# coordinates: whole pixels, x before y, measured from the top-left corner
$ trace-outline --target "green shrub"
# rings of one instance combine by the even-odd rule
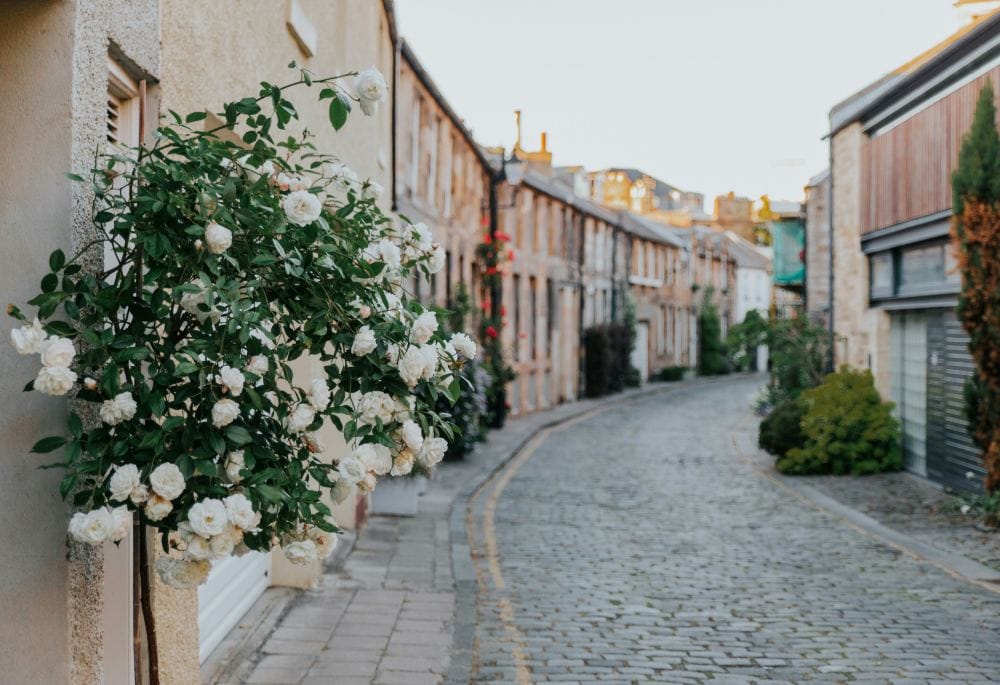
[[[640,387],[642,382],[641,373],[636,367],[629,366],[628,370],[625,377],[625,383],[626,387]]]
[[[794,318],[778,319],[771,324],[767,338],[771,370],[771,377],[767,392],[767,400],[773,407],[785,400],[797,397],[804,391],[821,383],[827,370],[827,361],[829,357],[831,335],[828,329],[809,321],[805,314]]]
[[[610,345],[608,329],[606,326],[595,326],[585,330],[583,338],[584,348],[584,387],[586,397],[600,397],[611,392],[612,351]]]
[[[683,379],[688,368],[681,366],[669,366],[663,368],[654,375],[652,380],[668,382],[678,381]]]
[[[797,474],[824,473],[861,475],[902,468],[902,461],[898,421],[892,415],[893,403],[881,401],[869,371],[855,371],[844,367],[838,372],[829,374],[819,386],[802,393],[801,399],[807,411],[800,424],[805,437],[804,446],[790,449],[785,456],[777,461],[777,469],[784,473]]]
[[[721,336],[721,320],[716,306],[712,300],[712,287],[706,289],[702,308],[698,319],[700,352],[698,363],[699,374],[708,376],[726,374],[731,371],[727,357],[725,345]]]
[[[769,330],[768,321],[755,310],[750,310],[746,315],[743,322],[735,325],[731,328],[727,336],[726,343],[730,362],[735,369],[744,370],[756,370],[757,354],[757,348],[766,344]]]
[[[758,446],[779,458],[783,458],[790,449],[804,447],[806,439],[801,427],[801,422],[806,413],[805,403],[795,399],[784,401],[775,407],[768,416],[762,420],[759,427]]]

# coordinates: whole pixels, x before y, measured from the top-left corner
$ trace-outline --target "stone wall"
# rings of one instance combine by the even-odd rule
[[[830,233],[829,206],[830,180],[827,174],[806,189],[806,308],[811,319],[825,325],[829,324],[830,288],[829,284],[830,268]]]

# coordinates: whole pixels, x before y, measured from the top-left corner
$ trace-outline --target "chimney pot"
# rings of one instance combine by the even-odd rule
[[[541,134],[541,152],[547,152],[547,133],[543,131]]]

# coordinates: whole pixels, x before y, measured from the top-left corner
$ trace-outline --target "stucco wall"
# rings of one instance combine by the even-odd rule
[[[835,273],[834,290],[834,328],[838,338],[835,344],[835,365],[847,364],[857,368],[870,368],[875,376],[876,383],[883,396],[889,396],[889,317],[884,311],[868,308],[869,275],[867,259],[860,249],[860,154],[863,132],[860,124],[853,124],[837,133],[833,139],[833,197],[834,209],[833,268]]]
[[[90,236],[90,198],[85,189],[68,181],[65,173],[89,169],[104,135],[109,49],[129,67],[139,67],[145,76],[158,70],[158,7],[155,0],[92,0],[35,2],[17,1],[4,4],[4,21],[0,29],[0,68],[9,97],[0,104],[0,138],[9,167],[18,171],[0,177],[0,222],[9,248],[0,255],[0,288],[10,302],[22,303],[37,292],[37,279],[47,269],[47,254],[58,247],[70,254]],[[59,470],[39,471],[36,466],[59,457],[29,455],[30,445],[40,437],[64,430],[65,401],[34,394],[6,394],[0,398],[0,463],[5,477],[0,482],[0,514],[6,534],[0,555],[0,602],[4,608],[0,625],[0,662],[5,683],[105,683],[103,668],[103,550],[67,544],[66,527],[70,510],[58,497]],[[37,370],[37,359],[19,357],[8,348],[0,357],[0,366],[6,378],[28,381]],[[5,317],[0,325],[0,337],[7,341],[13,321]]]

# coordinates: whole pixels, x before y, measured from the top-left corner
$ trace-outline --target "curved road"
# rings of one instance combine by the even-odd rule
[[[956,579],[936,567],[901,554],[799,500],[756,472],[734,449],[734,434],[756,430],[747,412],[760,380],[743,378],[685,388],[596,413],[544,434],[479,492],[471,504],[479,588],[474,682],[763,683],[975,683],[1000,681],[1000,595]]]

